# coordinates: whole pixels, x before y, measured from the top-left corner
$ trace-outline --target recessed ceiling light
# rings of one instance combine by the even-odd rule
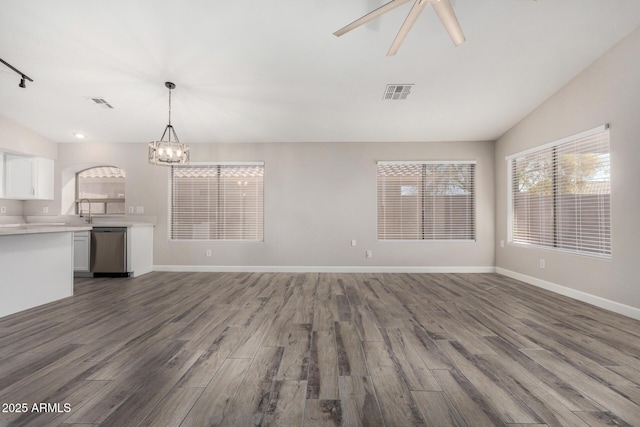
[[[81,139],[85,139],[86,137],[87,136],[83,133],[79,132],[74,132],[73,134],[76,138]]]

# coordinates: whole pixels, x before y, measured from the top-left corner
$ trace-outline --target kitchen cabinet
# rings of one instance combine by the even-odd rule
[[[36,199],[47,200],[52,200],[54,191],[54,160],[40,157],[28,157],[9,154],[5,154],[4,166],[5,190],[3,198],[23,200],[32,200]]]
[[[27,229],[20,227],[2,229],[0,233],[0,269],[2,276],[0,283],[0,317],[8,315],[73,295],[73,272],[72,268],[73,256],[73,232],[67,227],[55,227],[51,226],[41,230]]]
[[[80,231],[74,233],[74,273],[76,276],[89,275],[90,267],[90,231]]]
[[[153,241],[154,227],[150,224],[138,224],[128,227],[127,235],[127,265],[132,277],[137,277],[153,271]]]

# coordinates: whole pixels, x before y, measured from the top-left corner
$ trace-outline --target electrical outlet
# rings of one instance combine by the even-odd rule
[[[136,207],[136,213],[139,214],[143,214],[144,212],[144,208],[143,206],[140,206]]]
[[[367,250],[366,253],[366,258],[372,258],[372,252],[371,250]]]
[[[503,249],[505,245],[504,243],[504,240],[502,240],[500,241],[500,245]]]
[[[0,206],[0,213],[5,214],[6,214],[7,210],[6,206]]]
[[[206,251],[206,255],[207,257],[211,257],[212,255],[212,251],[211,249],[207,249]]]
[[[355,239],[352,239],[351,242],[351,246],[354,247],[358,244],[357,243]]]
[[[44,206],[42,210],[42,213],[47,214],[48,212],[48,206]]]
[[[540,264],[540,268],[544,269],[545,267],[545,261],[544,259],[540,259],[539,266]]]

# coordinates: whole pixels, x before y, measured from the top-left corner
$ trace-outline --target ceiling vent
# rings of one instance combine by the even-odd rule
[[[103,98],[97,97],[87,97],[87,99],[94,103],[96,105],[100,106],[101,108],[108,109],[113,109],[114,107]]]
[[[405,100],[410,93],[411,87],[415,84],[387,84],[385,92],[383,96],[383,100]]]

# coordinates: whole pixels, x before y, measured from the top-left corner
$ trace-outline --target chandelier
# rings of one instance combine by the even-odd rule
[[[169,88],[169,118],[168,123],[160,140],[149,143],[148,155],[150,164],[169,166],[185,164],[189,162],[189,148],[186,144],[180,143],[176,133],[171,123],[171,90],[177,86],[171,82],[165,82],[165,87]],[[167,140],[164,139],[166,135]]]

